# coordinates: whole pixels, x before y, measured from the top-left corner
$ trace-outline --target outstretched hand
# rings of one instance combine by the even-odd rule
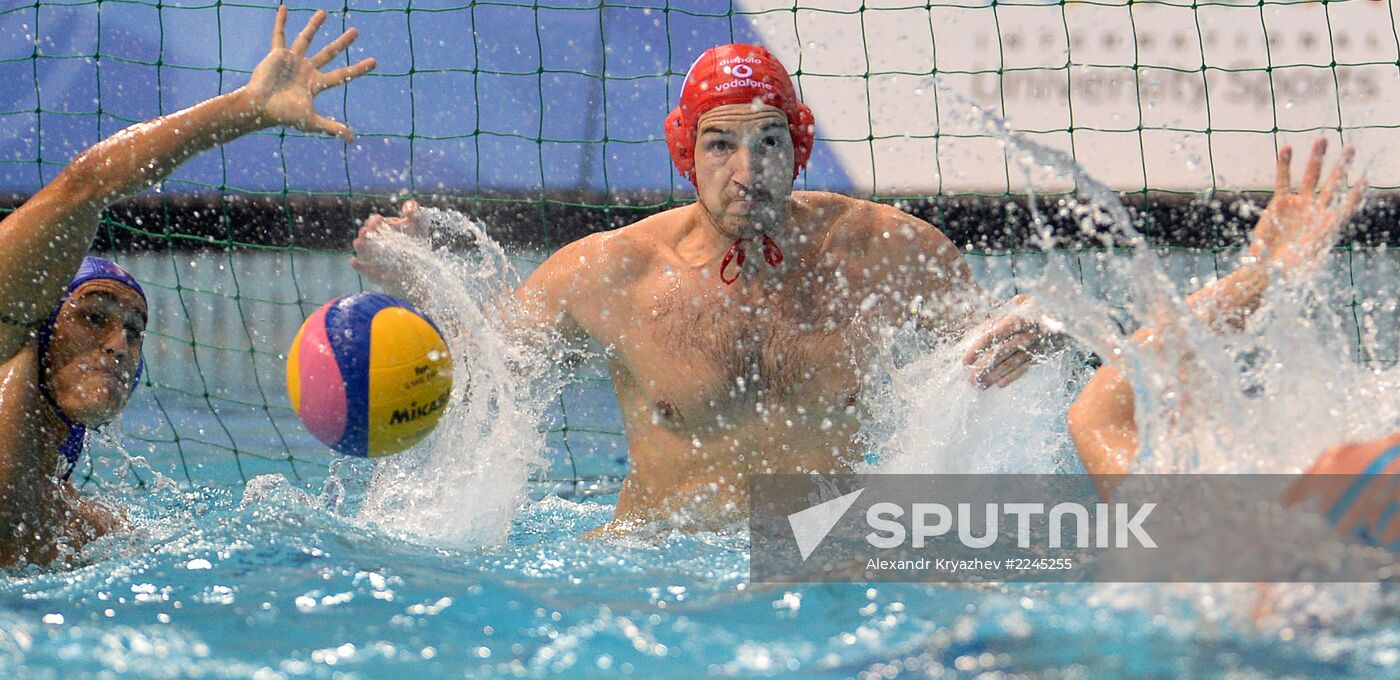
[[[1032,366],[1045,358],[1064,345],[1064,337],[1037,322],[1012,312],[999,319],[990,330],[975,341],[963,356],[963,364],[972,366],[970,382],[984,388],[994,386],[1005,387],[1021,377]],[[1011,303],[1018,306],[1032,304],[1025,294],[1012,297]]]
[[[320,71],[357,38],[357,31],[352,27],[308,59],[306,54],[315,35],[325,21],[326,13],[318,9],[288,49],[286,45],[285,29],[288,11],[284,6],[279,7],[274,26],[269,54],[255,67],[246,89],[259,107],[259,112],[267,125],[283,125],[306,131],[318,131],[339,137],[348,143],[354,142],[354,137],[347,125],[316,113],[313,102],[314,97],[323,90],[344,84],[372,70],[377,62],[371,57],[354,64],[326,72]]]
[[[1249,252],[1260,264],[1275,266],[1285,273],[1313,266],[1333,246],[1340,228],[1357,208],[1367,184],[1363,178],[1344,197],[1336,194],[1346,169],[1356,152],[1350,145],[1344,149],[1341,161],[1334,166],[1324,182],[1318,186],[1328,142],[1323,137],[1314,142],[1301,184],[1296,192],[1291,189],[1290,168],[1293,150],[1287,144],[1279,149],[1274,194],[1254,229]]]

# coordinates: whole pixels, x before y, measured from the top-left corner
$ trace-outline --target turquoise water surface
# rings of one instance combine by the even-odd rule
[[[1343,610],[1334,620],[1308,627],[1254,628],[1212,602],[1227,588],[1105,585],[926,586],[905,584],[773,586],[749,583],[746,527],[720,533],[687,534],[658,530],[615,541],[579,540],[578,535],[610,518],[612,496],[571,500],[537,492],[519,513],[504,544],[476,547],[436,545],[333,511],[324,468],[315,476],[306,465],[300,483],[276,473],[204,487],[163,485],[146,469],[144,489],[110,482],[88,490],[128,511],[132,530],[92,544],[78,568],[13,570],[0,579],[0,675],[7,677],[480,677],[484,676],[653,677],[754,676],[799,677],[982,677],[984,673],[1028,674],[1034,677],[1171,677],[1201,675],[1374,677],[1393,673],[1400,630],[1388,606]],[[201,465],[201,476],[238,480],[228,461]],[[365,465],[337,472],[343,496],[368,470]],[[113,480],[125,465],[107,451],[96,466]],[[149,457],[154,470],[175,473],[176,458],[158,451]],[[1364,597],[1375,598],[1374,587],[1346,586]]]
[[[542,464],[493,471],[498,481],[528,472],[536,480],[512,507],[503,536],[458,540],[493,515],[473,505],[491,483],[443,490],[425,512],[387,523],[364,509],[376,463],[336,458],[302,431],[284,402],[277,355],[305,309],[263,314],[248,300],[231,313],[228,295],[204,306],[223,271],[216,257],[177,262],[155,257],[134,266],[165,308],[152,341],[151,374],[157,386],[139,389],[122,422],[126,453],[100,443],[78,473],[84,492],[126,512],[131,529],[89,545],[77,566],[13,569],[0,574],[0,677],[416,678],[421,677],[930,677],[1400,677],[1400,599],[1380,585],[1280,586],[1263,595],[1250,584],[1202,586],[1101,584],[956,586],[909,584],[820,584],[776,586],[748,582],[747,529],[741,524],[719,533],[686,533],[655,526],[620,540],[582,540],[578,536],[612,517],[614,482],[628,467],[613,398],[597,367],[585,367],[545,415]],[[956,376],[945,383],[907,380],[903,421],[886,444],[917,439],[914,453],[947,461],[987,460],[989,469],[1074,470],[1064,442],[1063,410],[1084,368],[1027,376],[1014,391],[974,393]],[[462,463],[511,453],[465,439],[435,442],[433,456]],[[1370,343],[1393,352],[1397,337],[1392,306],[1379,327],[1358,316]],[[1183,280],[1211,271],[1211,254],[1168,257],[1172,275]],[[308,304],[355,283],[306,276]],[[995,281],[1009,259],[972,260],[982,281]],[[1349,291],[1388,290],[1394,272],[1375,279],[1355,278]],[[923,421],[945,412],[959,415],[933,436]],[[559,480],[602,479],[592,495]],[[197,366],[178,354],[191,351],[185,337],[201,337]],[[1261,621],[1253,612],[1266,596],[1275,614]],[[412,488],[433,480],[406,478],[390,483]],[[1317,449],[1309,444],[1296,453],[1300,461]],[[244,295],[260,277],[244,276]],[[256,351],[239,350],[240,336]],[[1334,380],[1331,366],[1317,379]]]

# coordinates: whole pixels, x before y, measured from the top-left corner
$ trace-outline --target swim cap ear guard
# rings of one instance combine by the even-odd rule
[[[45,400],[69,429],[67,437],[58,450],[69,464],[63,480],[70,479],[84,448],[86,427],[72,420],[61,408],[47,385],[47,356],[56,321],[63,305],[74,291],[85,283],[97,279],[108,279],[129,287],[139,295],[143,303],[148,303],[143,289],[127,270],[111,260],[93,256],[86,256],[58,304],[38,332],[39,378],[39,391]],[[141,356],[130,387],[130,393],[134,393],[144,371],[144,356]]]
[[[782,64],[762,46],[743,44],[729,44],[712,48],[701,55],[687,72],[678,105],[665,120],[665,135],[673,162],[681,175],[695,185],[695,150],[699,117],[722,104],[756,103],[777,107],[786,115],[794,149],[793,180],[797,178],[809,161],[815,138],[815,119],[810,109],[798,99],[791,80]]]

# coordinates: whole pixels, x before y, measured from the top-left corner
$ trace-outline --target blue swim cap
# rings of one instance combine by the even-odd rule
[[[141,298],[143,303],[148,301],[143,289],[129,271],[113,261],[105,258],[90,256],[86,256],[66,290],[64,299],[81,285],[95,279],[110,279],[123,284],[133,289]]]
[[[49,390],[46,379],[48,350],[55,324],[63,305],[74,291],[84,284],[97,279],[109,279],[129,287],[139,295],[143,303],[147,303],[146,295],[137,281],[126,269],[109,259],[92,256],[86,256],[59,302],[38,332],[39,378],[39,391],[70,431],[59,450],[68,463],[68,468],[63,477],[65,481],[70,478],[84,449],[86,428],[68,417]],[[144,368],[144,358],[141,357],[130,390],[135,391]]]

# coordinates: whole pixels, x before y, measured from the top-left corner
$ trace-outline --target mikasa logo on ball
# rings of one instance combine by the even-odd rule
[[[450,392],[441,395],[436,399],[428,404],[421,406],[414,401],[407,409],[394,409],[389,422],[390,426],[414,421],[434,413],[442,408],[447,404],[450,397]]]

